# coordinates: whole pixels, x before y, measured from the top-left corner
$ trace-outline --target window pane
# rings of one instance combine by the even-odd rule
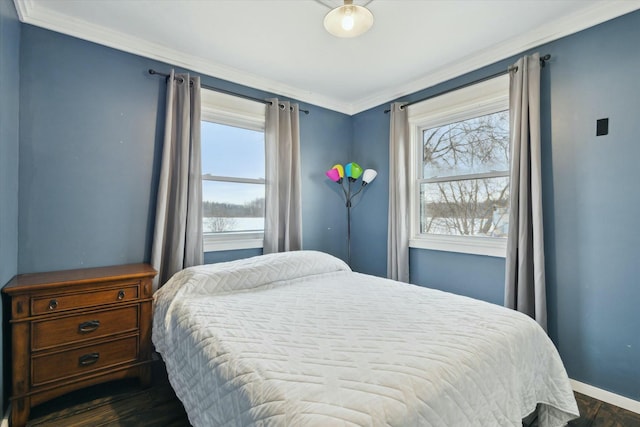
[[[209,233],[248,231],[264,231],[265,196],[265,184],[254,184],[208,181],[203,181],[203,232]]]
[[[202,173],[220,176],[252,178],[265,178],[265,153],[264,132],[251,130],[209,122],[202,121],[201,130],[202,152]]]
[[[488,178],[431,183],[422,183],[420,187],[420,233],[474,236],[507,237],[508,228],[509,177]]]
[[[423,155],[423,177],[427,178],[480,173],[509,170],[509,115],[507,110],[441,126],[423,131],[422,151]]]

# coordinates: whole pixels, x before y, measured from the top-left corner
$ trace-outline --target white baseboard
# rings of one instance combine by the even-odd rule
[[[8,405],[5,413],[0,424],[0,427],[9,427],[9,421],[11,409],[11,403],[8,404]]]
[[[640,402],[590,385],[571,379],[569,380],[574,391],[597,399],[633,412],[640,414]]]

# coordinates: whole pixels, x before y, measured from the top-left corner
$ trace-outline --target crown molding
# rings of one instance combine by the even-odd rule
[[[33,7],[33,0],[14,0],[14,4],[18,15],[18,17],[21,22],[25,22],[32,13]]]
[[[231,67],[205,60],[198,56],[186,54],[171,48],[117,31],[44,8],[40,7],[32,0],[14,0],[20,21],[24,23],[36,26],[106,46],[129,53],[164,62],[173,66],[185,68],[206,75],[246,86],[280,96],[319,106],[346,114],[350,114],[350,104],[346,104],[331,98],[296,87],[288,85]]]
[[[550,22],[544,26],[478,53],[446,65],[416,80],[392,89],[381,91],[351,103],[345,102],[300,88],[288,85],[250,73],[167,48],[167,47],[84,21],[40,7],[32,0],[14,0],[19,19],[23,22],[138,55],[253,88],[293,99],[349,115],[353,115],[438,84],[552,41],[636,10],[640,8],[640,0],[616,0],[596,3],[572,15]]]
[[[607,2],[601,2],[569,16],[550,22],[534,31],[522,35],[455,62],[446,65],[418,79],[387,91],[378,92],[370,97],[364,98],[354,103],[352,107],[353,114],[366,110],[428,88],[524,52],[550,42],[634,11],[640,9],[640,0],[616,0]],[[540,52],[541,56],[547,52]]]

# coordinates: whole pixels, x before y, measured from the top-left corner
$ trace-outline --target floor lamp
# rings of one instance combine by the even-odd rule
[[[347,209],[347,245],[348,249],[347,260],[348,265],[351,266],[351,214],[352,200],[370,183],[374,180],[377,175],[376,171],[372,169],[367,169],[363,171],[362,167],[354,162],[350,162],[343,167],[340,163],[335,165],[326,172],[327,177],[341,186],[345,199],[345,205]],[[352,193],[352,186],[361,176],[361,185],[356,191]],[[345,174],[347,184],[345,185]]]

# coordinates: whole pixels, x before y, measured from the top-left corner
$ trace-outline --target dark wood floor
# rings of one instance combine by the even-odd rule
[[[579,393],[574,392],[578,405],[580,413],[580,418],[569,422],[567,427],[640,427],[640,414],[637,414]],[[537,420],[534,419],[532,423],[528,424],[523,423],[523,427],[538,427]]]
[[[173,427],[191,427],[184,409],[169,384],[164,364],[157,358],[152,365],[152,386],[147,388],[142,388],[137,379],[129,379],[100,384],[70,393],[32,408],[27,427],[97,427],[101,426],[120,427],[150,427],[154,426]]]
[[[27,426],[50,427],[85,427],[111,426],[130,427],[147,426],[188,427],[190,424],[182,405],[176,397],[168,383],[164,382],[145,389],[141,388],[137,380],[122,380],[95,386],[68,394],[33,408]]]
[[[151,388],[142,389],[136,380],[124,380],[100,385],[77,391],[45,403],[32,409],[30,420],[27,425],[33,427],[89,426],[94,427],[102,426],[135,427],[153,426],[174,427],[190,427],[185,411],[161,372],[156,377]],[[570,427],[640,427],[640,415],[622,409],[577,393],[576,395],[581,415],[579,419],[570,422]],[[537,421],[533,420],[527,427],[537,427]]]

